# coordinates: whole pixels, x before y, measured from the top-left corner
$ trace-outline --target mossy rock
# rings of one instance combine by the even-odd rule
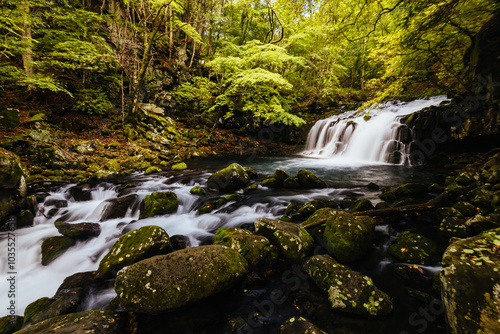
[[[384,200],[394,200],[400,197],[416,197],[424,195],[428,193],[428,188],[425,184],[421,183],[408,183],[401,185],[397,186],[383,189],[383,193],[379,197]]]
[[[500,229],[496,228],[469,238],[457,240],[450,245],[443,254],[442,261],[443,268],[439,276],[442,287],[442,298],[450,333],[497,333],[499,329],[500,309],[498,305],[500,301],[499,297],[500,285],[500,261],[496,250],[500,245]]]
[[[298,211],[298,212],[303,218],[307,218],[318,210],[327,207],[331,208],[335,208],[339,205],[334,201],[328,200],[313,200],[306,202]]]
[[[308,320],[302,317],[292,317],[284,322],[281,326],[279,330],[279,334],[297,334],[301,333],[306,334],[327,334],[321,330]]]
[[[234,163],[229,166],[212,174],[208,179],[207,182],[208,187],[214,189],[224,192],[236,191],[245,187],[250,183],[250,179],[244,168],[238,164]]]
[[[350,211],[353,212],[357,212],[370,210],[374,209],[374,207],[372,203],[367,199],[357,199],[359,200],[355,200],[349,208]]]
[[[172,170],[177,171],[183,170],[187,169],[187,164],[183,162],[175,164],[172,166]]]
[[[365,216],[356,217],[349,213],[344,211],[337,211],[327,219],[325,230],[323,234],[323,238],[327,251],[337,260],[343,263],[355,261],[363,256],[372,248],[375,237],[375,222],[372,218]]]
[[[147,195],[141,204],[141,208],[140,217],[141,219],[150,217],[158,215],[162,215],[174,213],[178,210],[179,203],[178,199],[175,193],[171,192],[154,192],[153,194]]]
[[[283,187],[287,189],[300,189],[301,187],[301,186],[297,178],[295,177],[292,177],[285,179],[283,183]]]
[[[288,173],[282,169],[279,169],[279,168],[275,170],[274,174],[274,178],[279,186],[283,186],[284,181],[288,178],[290,177]]]
[[[38,313],[32,316],[31,320],[31,324],[35,324],[54,317],[75,312],[81,301],[84,295],[83,289],[79,288],[68,292],[49,305],[48,307],[42,310]]]
[[[152,166],[148,167],[145,171],[145,174],[148,175],[154,173],[158,173],[162,172],[162,169],[158,167],[154,166]]]
[[[459,211],[463,216],[467,217],[471,217],[477,214],[478,214],[478,210],[475,206],[468,202],[462,201],[458,202],[453,205],[453,208]]]
[[[479,187],[471,191],[467,194],[468,201],[480,209],[480,214],[485,214],[490,213],[494,209],[491,202],[494,196],[494,192],[486,187],[485,186]]]
[[[361,274],[337,262],[330,255],[315,255],[308,260],[304,266],[305,271],[308,273],[317,286],[328,294],[329,300],[333,309],[348,313],[364,315],[379,316],[389,315],[393,309],[392,299],[385,293],[377,288],[370,277]]]
[[[59,232],[64,236],[69,237],[73,239],[86,239],[99,236],[101,232],[100,224],[96,223],[75,223],[71,224],[66,222],[59,221],[55,223],[55,226]]]
[[[256,179],[258,178],[258,174],[253,168],[249,167],[243,167],[245,171],[251,180],[252,179]]]
[[[25,227],[32,226],[34,221],[34,216],[31,210],[22,210],[17,216],[16,214],[17,222],[17,227],[20,228]]]
[[[12,129],[17,127],[20,123],[20,117],[19,110],[11,108],[6,108],[2,106],[1,108],[0,106],[0,128],[5,129]]]
[[[463,219],[464,217],[462,213],[456,209],[451,207],[440,207],[442,208],[437,208],[432,211],[432,215],[436,220],[441,221],[446,218],[458,218]]]
[[[313,238],[310,235],[304,228],[297,224],[266,218],[259,218],[254,224],[256,233],[265,237],[275,244],[280,248],[282,254],[289,260],[294,263],[301,263],[312,246],[314,242]]]
[[[464,238],[465,237],[471,236],[472,229],[466,225],[466,220],[461,218],[449,217],[443,219],[439,227],[440,231],[447,236],[452,237]]]
[[[475,233],[480,233],[490,229],[496,228],[500,227],[500,214],[495,214],[483,215],[479,214],[474,216],[465,222],[465,225],[469,228]]]
[[[206,214],[211,212],[216,209],[217,209],[218,205],[219,204],[215,201],[209,201],[202,207],[198,210],[198,213],[201,214]]]
[[[145,226],[127,233],[121,236],[115,243],[99,264],[99,267],[96,274],[96,278],[106,278],[113,277],[117,271],[126,266],[147,258],[157,255],[168,253],[171,249],[170,241],[167,232],[160,227],[156,226]]]
[[[219,245],[211,245],[188,248],[165,255],[156,256],[139,262],[119,270],[115,283],[115,290],[122,306],[129,311],[141,312],[155,314],[180,308],[233,287],[248,271],[248,265],[243,256],[233,249]]]
[[[301,226],[305,227],[305,226],[322,222],[321,224],[307,231],[314,237],[322,237],[326,226],[326,222],[329,217],[333,215],[338,211],[334,209],[326,207],[327,208],[322,208],[314,212],[308,219],[301,223]]]
[[[55,301],[47,297],[43,297],[29,304],[26,308],[24,314],[24,323],[28,323],[30,322],[32,317],[35,316],[49,307],[49,306]]]
[[[68,249],[75,244],[75,240],[71,238],[64,236],[54,236],[56,237],[51,237],[43,241],[41,248],[42,260],[42,265],[47,265],[61,255]]]
[[[401,261],[408,263],[412,263],[424,265],[428,265],[431,264],[433,258],[437,253],[437,246],[433,241],[427,238],[408,231],[404,231],[398,236],[397,240],[389,245],[388,252],[390,255]]]
[[[253,233],[247,230],[239,228],[232,227],[230,228],[222,228],[217,231],[214,238],[214,244],[222,245],[234,249],[239,253],[247,260],[250,270],[256,270],[260,272],[263,272],[271,269],[278,256],[278,252],[277,248],[273,246],[267,238]]]
[[[23,176],[23,172],[19,157],[13,153],[6,150],[0,148],[0,188],[5,189],[16,189],[18,186]]]
[[[277,188],[281,186],[278,182],[274,177],[269,177],[265,179],[260,184],[264,187],[273,188]]]
[[[22,328],[23,324],[23,317],[15,315],[11,316],[5,316],[0,318],[0,334],[12,334],[18,331]]]
[[[321,180],[315,175],[311,172],[305,169],[300,169],[297,174],[296,178],[298,182],[303,189],[309,189],[326,188],[327,186],[325,182]]]
[[[258,185],[257,183],[253,183],[248,186],[249,187],[244,188],[244,194],[248,194],[257,190],[258,189]]]
[[[126,316],[111,311],[93,310],[58,316],[41,322],[21,330],[15,334],[34,334],[47,333],[56,334],[79,333],[87,333],[110,334],[123,333],[125,329]]]
[[[206,190],[205,189],[198,186],[196,186],[192,188],[191,187],[190,192],[191,194],[196,195],[202,196],[207,194]]]

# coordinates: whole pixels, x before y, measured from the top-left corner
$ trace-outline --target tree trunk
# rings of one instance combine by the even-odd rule
[[[23,23],[23,27],[22,40],[25,45],[23,52],[22,59],[26,77],[29,78],[34,75],[33,64],[32,36],[30,14],[30,8],[28,0],[23,0],[21,5],[22,7]],[[32,90],[32,85],[28,85],[28,90]]]

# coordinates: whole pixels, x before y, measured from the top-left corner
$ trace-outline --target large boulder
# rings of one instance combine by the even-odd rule
[[[20,334],[36,334],[45,333],[56,334],[79,333],[112,334],[124,333],[125,328],[126,316],[111,311],[91,310],[54,317],[23,329],[15,333]]]
[[[156,256],[133,264],[119,271],[115,283],[115,290],[121,305],[127,310],[155,314],[179,308],[215,294],[232,287],[242,277],[248,272],[248,263],[236,250],[220,245],[209,245],[184,249],[165,255]]]
[[[83,289],[79,288],[68,292],[42,310],[36,314],[32,316],[31,320],[31,324],[35,324],[40,322],[57,316],[71,313],[75,312],[81,301],[83,296]]]
[[[396,241],[390,244],[388,249],[388,253],[397,259],[404,262],[425,265],[431,264],[433,258],[437,253],[437,245],[430,239],[420,235],[407,231],[400,233]]]
[[[99,264],[99,267],[96,274],[96,278],[105,278],[112,277],[117,271],[126,266],[155,255],[164,254],[171,250],[170,240],[168,234],[161,227],[155,226],[145,226],[127,233],[121,236],[115,243]]]
[[[207,183],[208,187],[224,192],[234,191],[241,189],[245,187],[250,183],[250,179],[247,173],[243,167],[236,163],[233,163],[227,167],[214,173],[208,178]]]
[[[11,334],[18,331],[22,328],[23,324],[23,317],[19,316],[12,316],[8,315],[10,316],[5,316],[0,318],[0,334]]]
[[[343,263],[354,261],[365,255],[368,250],[372,247],[375,237],[375,222],[372,218],[365,216],[356,217],[349,213],[344,211],[337,211],[327,219],[325,229],[323,235],[323,240],[328,251],[334,258]]]
[[[327,207],[326,208],[322,208],[314,212],[308,219],[301,223],[301,226],[305,227],[309,225],[314,225],[316,226],[307,230],[313,237],[320,237],[323,235],[326,224],[327,219],[331,216],[335,214],[337,210]]]
[[[132,206],[138,200],[138,196],[134,194],[124,196],[108,200],[107,201],[107,205],[103,211],[101,218],[101,221],[105,221],[111,219],[119,218],[123,218],[127,212],[128,208]]]
[[[75,223],[73,224],[60,221],[55,223],[55,226],[59,232],[64,236],[74,239],[86,239],[99,236],[101,232],[100,224],[96,223]]]
[[[314,242],[313,238],[310,235],[304,228],[297,224],[266,218],[259,218],[254,224],[256,233],[265,236],[279,247],[283,255],[292,262],[301,264],[304,258],[312,246]]]
[[[500,246],[500,228],[484,232],[477,236],[456,241],[447,248],[443,255],[442,262],[443,268],[440,273],[440,281],[442,285],[441,293],[450,333],[498,333],[500,329],[500,278],[498,250]]]
[[[419,183],[408,183],[390,188],[384,188],[381,195],[379,197],[384,200],[394,200],[400,197],[407,197],[420,196],[424,195],[428,192],[428,188],[425,184]]]
[[[325,182],[321,180],[315,175],[311,172],[305,169],[300,169],[297,174],[296,178],[298,182],[301,186],[302,188],[307,189],[326,188],[327,186]]]
[[[250,270],[265,271],[271,269],[278,256],[278,250],[270,242],[267,238],[253,233],[247,230],[239,228],[232,227],[230,228],[222,228],[217,231],[214,238],[214,244],[224,245],[235,250],[243,256],[247,260]]]
[[[141,205],[140,219],[151,217],[157,215],[162,215],[174,213],[176,212],[179,205],[178,199],[175,193],[171,192],[155,192],[149,195],[147,194]]]
[[[32,318],[48,308],[55,301],[47,297],[43,297],[31,303],[25,308],[24,317],[24,323],[31,323]]]
[[[326,255],[315,255],[306,262],[305,269],[318,287],[328,293],[330,303],[333,309],[349,313],[374,316],[389,315],[392,311],[393,307],[391,298],[385,293],[377,288],[370,277],[361,274],[345,266],[340,264],[330,256]]]

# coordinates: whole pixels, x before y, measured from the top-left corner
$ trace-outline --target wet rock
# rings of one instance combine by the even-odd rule
[[[258,185],[257,183],[253,183],[251,184],[247,187],[243,190],[244,194],[248,194],[257,190],[258,189]]]
[[[17,189],[19,185],[23,176],[23,172],[19,157],[16,155],[4,149],[0,148],[0,188],[7,189]]]
[[[141,204],[141,210],[140,217],[141,219],[159,215],[171,214],[176,212],[178,207],[179,203],[178,199],[175,193],[171,192],[155,192],[150,195],[147,195]]]
[[[279,182],[273,177],[269,177],[265,179],[261,183],[263,187],[274,188],[278,188],[281,186]]]
[[[18,331],[22,328],[23,324],[23,317],[15,315],[13,316],[9,316],[1,317],[0,320],[0,334],[13,334],[13,333]]]
[[[405,231],[400,234],[395,242],[391,243],[388,249],[388,253],[392,256],[401,261],[409,263],[413,263],[425,265],[431,264],[433,258],[437,252],[437,246],[433,241],[427,238],[408,231]]]
[[[32,318],[48,308],[54,301],[54,300],[47,297],[43,297],[29,304],[26,308],[24,314],[24,323],[30,323]]]
[[[64,222],[59,221],[55,223],[55,226],[59,232],[64,236],[74,239],[86,239],[99,236],[101,232],[100,224],[96,223],[74,223],[72,224]]]
[[[303,218],[307,218],[318,210],[327,207],[331,208],[335,208],[339,205],[334,201],[328,200],[312,200],[310,201],[305,203],[298,211],[298,212]]]
[[[138,202],[138,196],[134,194],[107,200],[107,204],[105,208],[102,213],[100,221],[105,221],[111,219],[120,218],[124,217],[130,207],[131,207]]]
[[[65,278],[62,283],[58,288],[55,294],[52,298],[54,300],[58,299],[69,292],[79,289],[87,290],[94,282],[95,274],[94,270],[89,272],[79,272]]]
[[[64,236],[54,236],[56,237],[51,237],[43,241],[41,248],[42,260],[42,265],[47,265],[65,252],[69,248],[75,244],[75,240],[71,238]]]
[[[148,167],[145,171],[145,174],[148,175],[154,173],[158,173],[162,172],[162,169],[158,167],[154,166],[152,166]]]
[[[124,267],[139,261],[156,255],[168,253],[171,249],[169,237],[167,233],[161,228],[157,226],[145,226],[127,233],[121,236],[115,243],[99,264],[99,267],[96,273],[96,278],[106,278],[111,277],[119,270]]]
[[[214,189],[224,192],[238,190],[245,187],[250,183],[250,179],[244,168],[238,164],[234,163],[229,166],[212,174],[208,179],[207,182],[208,187]]]
[[[122,306],[127,310],[155,314],[179,308],[215,294],[232,287],[242,277],[248,272],[248,265],[245,259],[236,251],[222,245],[209,245],[184,249],[165,255],[156,256],[136,263],[120,270],[115,281],[115,290]]]
[[[52,303],[46,308],[32,317],[31,320],[31,324],[35,324],[48,319],[58,316],[75,312],[78,306],[82,299],[83,295],[83,290],[80,288],[68,292]]]
[[[198,213],[201,214],[205,214],[209,213],[218,208],[218,206],[217,202],[213,201],[209,201],[202,207],[198,210]]]
[[[390,205],[388,203],[384,202],[380,202],[375,205],[375,209],[383,209],[390,208]]]
[[[232,248],[242,255],[247,260],[250,270],[256,270],[262,272],[271,269],[278,256],[278,250],[272,245],[268,239],[244,229],[231,227],[233,228],[224,228],[217,230],[214,239],[214,244],[217,244]]]
[[[439,221],[441,221],[446,218],[455,218],[464,219],[464,217],[462,213],[456,209],[452,207],[440,207],[442,208],[437,208],[432,211],[432,216]]]
[[[170,241],[172,248],[174,251],[187,248],[191,245],[190,241],[188,237],[183,235],[175,235],[170,237]]]
[[[307,253],[314,243],[313,239],[305,229],[299,225],[282,221],[265,218],[262,218],[255,221],[255,232],[265,237],[278,246],[284,256],[292,262],[297,263],[301,263]]]
[[[48,199],[44,202],[44,206],[54,206],[57,208],[69,207],[68,206],[68,202],[67,200],[53,199]]]
[[[338,211],[327,207],[327,208],[323,208],[316,211],[311,215],[308,219],[301,223],[302,227],[313,224],[317,224],[322,221],[323,223],[307,231],[314,237],[322,237],[326,224],[327,219]]]
[[[455,182],[460,185],[468,185],[474,183],[479,180],[479,174],[471,171],[465,171],[461,173],[455,178]]]
[[[47,333],[56,334],[79,333],[112,334],[124,333],[125,316],[109,311],[93,310],[91,311],[87,311],[58,316],[41,322],[21,330],[17,334],[32,334]]]
[[[465,222],[466,227],[470,228],[475,234],[480,233],[487,230],[495,228],[500,227],[500,215],[496,214],[482,215],[479,214],[474,216]]]
[[[24,210],[17,214],[16,217],[16,223],[18,228],[32,226],[34,221],[34,217],[33,213],[29,210]]]
[[[321,180],[315,175],[311,172],[306,170],[307,169],[300,169],[297,174],[296,177],[298,182],[301,186],[302,188],[307,189],[326,188],[327,186],[325,182]]]
[[[328,251],[334,258],[343,263],[354,261],[365,255],[368,250],[372,248],[375,237],[375,222],[372,218],[365,216],[356,217],[349,213],[344,211],[337,211],[327,219],[323,238],[325,246]]]
[[[75,201],[79,202],[83,201],[87,201],[91,200],[91,196],[90,185],[86,184],[82,184],[71,188],[69,189],[69,193]]]
[[[460,218],[453,217],[449,217],[443,219],[439,227],[439,230],[449,237],[456,237],[463,238],[471,235],[471,228],[465,224],[467,220]]]
[[[274,174],[274,178],[279,186],[283,186],[284,181],[288,178],[290,177],[287,172],[282,169],[279,169],[279,168],[275,170]]]
[[[336,262],[331,256],[325,255],[315,255],[307,261],[304,267],[317,286],[328,293],[330,303],[333,309],[348,313],[377,316],[389,315],[392,311],[393,307],[391,299],[387,294],[375,287],[371,278],[354,271],[347,267]]]
[[[187,169],[187,164],[183,162],[175,164],[172,166],[172,170],[177,171],[183,170]]]
[[[283,183],[283,187],[287,189],[300,189],[301,187],[301,186],[297,178],[295,177],[291,178],[287,178]]]
[[[350,211],[354,212],[371,210],[375,208],[374,207],[371,202],[367,199],[357,199],[359,200],[355,200],[349,208]]]
[[[378,190],[381,188],[378,185],[372,182],[370,182],[366,187],[367,189],[374,190]]]
[[[203,196],[201,195],[206,195],[206,193],[207,193],[205,189],[198,186],[194,186],[196,187],[191,188],[190,193],[194,195],[198,195]]]
[[[471,191],[467,194],[468,201],[480,209],[480,214],[485,214],[489,213],[494,210],[491,201],[494,195],[494,192],[485,186],[479,187]]]
[[[279,334],[296,334],[300,333],[309,334],[327,334],[318,328],[312,323],[306,319],[302,317],[292,317],[283,323],[280,328]]]
[[[258,174],[253,168],[247,167],[243,167],[245,171],[251,180],[252,179],[256,179],[258,178]]]
[[[497,250],[500,245],[500,229],[494,229],[482,233],[477,236],[456,241],[449,246],[444,253],[442,260],[443,268],[439,276],[442,286],[442,298],[444,305],[450,333],[497,333],[500,327],[498,320],[500,316],[500,273],[498,269],[500,265],[500,261]]]

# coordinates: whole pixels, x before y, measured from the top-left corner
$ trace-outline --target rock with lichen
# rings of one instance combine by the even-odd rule
[[[392,300],[387,294],[376,287],[370,277],[361,274],[337,262],[330,255],[315,255],[306,262],[304,267],[316,285],[327,293],[329,298],[330,303],[333,309],[343,312],[364,315],[379,316],[388,315],[392,312],[393,308]]]
[[[126,267],[119,271],[115,282],[115,289],[120,303],[126,310],[154,314],[176,309],[190,304],[228,289],[238,282],[248,272],[248,264],[244,257],[233,249],[220,245],[210,245],[190,248],[173,252],[169,254],[156,256],[136,263]]]

